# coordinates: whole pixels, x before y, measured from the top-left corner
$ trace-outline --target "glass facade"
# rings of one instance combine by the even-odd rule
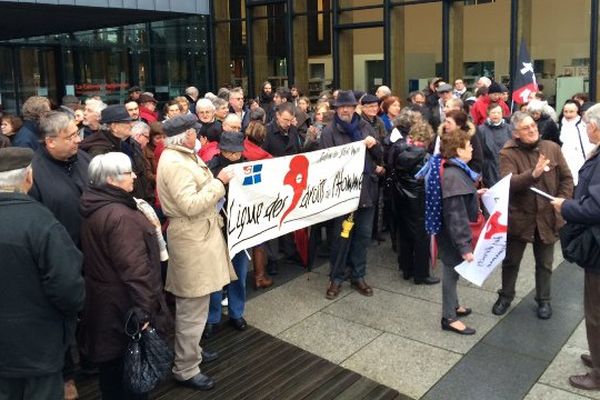
[[[164,101],[181,94],[188,85],[195,85],[202,91],[210,90],[208,16],[197,15],[181,18],[85,31],[74,32],[12,40],[0,43],[0,57],[3,61],[0,65],[0,101],[7,112],[16,112],[27,97],[34,95],[47,96],[56,103],[66,94],[84,98],[99,95],[108,103],[122,102],[127,96],[129,86],[135,84],[154,93],[158,100]]]

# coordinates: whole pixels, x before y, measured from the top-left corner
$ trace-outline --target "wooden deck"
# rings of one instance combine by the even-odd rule
[[[243,332],[239,332],[228,326],[223,326],[211,340],[207,348],[219,351],[219,359],[209,364],[201,366],[202,371],[216,380],[216,387],[209,392],[197,391],[176,384],[172,379],[164,383],[151,394],[150,399],[204,400],[213,399],[229,400],[234,399],[309,399],[313,400],[322,399],[410,399],[394,390],[332,363],[252,327]],[[77,380],[81,400],[101,399],[96,377]]]

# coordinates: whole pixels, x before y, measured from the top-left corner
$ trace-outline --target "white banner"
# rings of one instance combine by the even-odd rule
[[[465,261],[454,268],[463,277],[476,285],[481,286],[486,279],[501,262],[505,256],[507,236],[508,212],[508,207],[511,173],[498,182],[483,195],[482,200],[490,216],[484,226],[474,251],[474,260],[470,262]]]
[[[231,165],[235,174],[229,185],[227,212],[229,216],[227,230],[229,251],[232,256],[243,250],[293,231],[352,212],[358,208],[365,158],[365,146],[363,141],[302,154]]]

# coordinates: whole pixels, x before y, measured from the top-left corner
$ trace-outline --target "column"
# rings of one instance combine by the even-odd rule
[[[231,61],[230,38],[230,26],[229,22],[223,22],[221,23],[216,23],[214,31],[215,35],[213,45],[215,49],[214,53],[216,57],[215,63],[216,71],[215,83],[217,88],[230,83],[231,79],[231,69],[230,65]],[[214,17],[215,21],[224,20],[229,20],[229,1],[214,1]]]
[[[405,68],[405,7],[393,7],[391,11],[391,89],[394,94],[398,94],[403,99],[407,98],[408,92],[407,94],[408,85]]]

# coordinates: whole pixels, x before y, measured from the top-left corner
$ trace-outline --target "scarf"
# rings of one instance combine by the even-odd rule
[[[494,126],[496,127],[501,125],[505,123],[504,119],[501,119],[500,122],[496,123],[492,122],[490,118],[488,118],[487,117],[486,122],[489,126]]]
[[[350,137],[353,142],[357,141],[362,140],[362,133],[359,125],[361,118],[357,113],[353,114],[351,122],[347,122],[340,119],[336,112],[335,116],[335,120],[336,124],[342,128],[342,132]]]
[[[169,258],[166,243],[162,234],[161,226],[160,222],[156,213],[149,203],[142,199],[134,198],[138,209],[147,219],[155,228],[155,235],[159,246],[160,256],[160,261],[167,261]]]
[[[427,233],[431,235],[438,234],[441,228],[442,218],[442,196],[440,171],[442,160],[441,154],[438,153],[429,158],[428,162],[419,170],[415,176],[418,179],[425,178],[425,228]]]
[[[450,159],[453,163],[464,171],[470,178],[473,182],[475,182],[479,179],[480,175],[480,174],[472,170],[464,161],[457,157],[454,157]]]

